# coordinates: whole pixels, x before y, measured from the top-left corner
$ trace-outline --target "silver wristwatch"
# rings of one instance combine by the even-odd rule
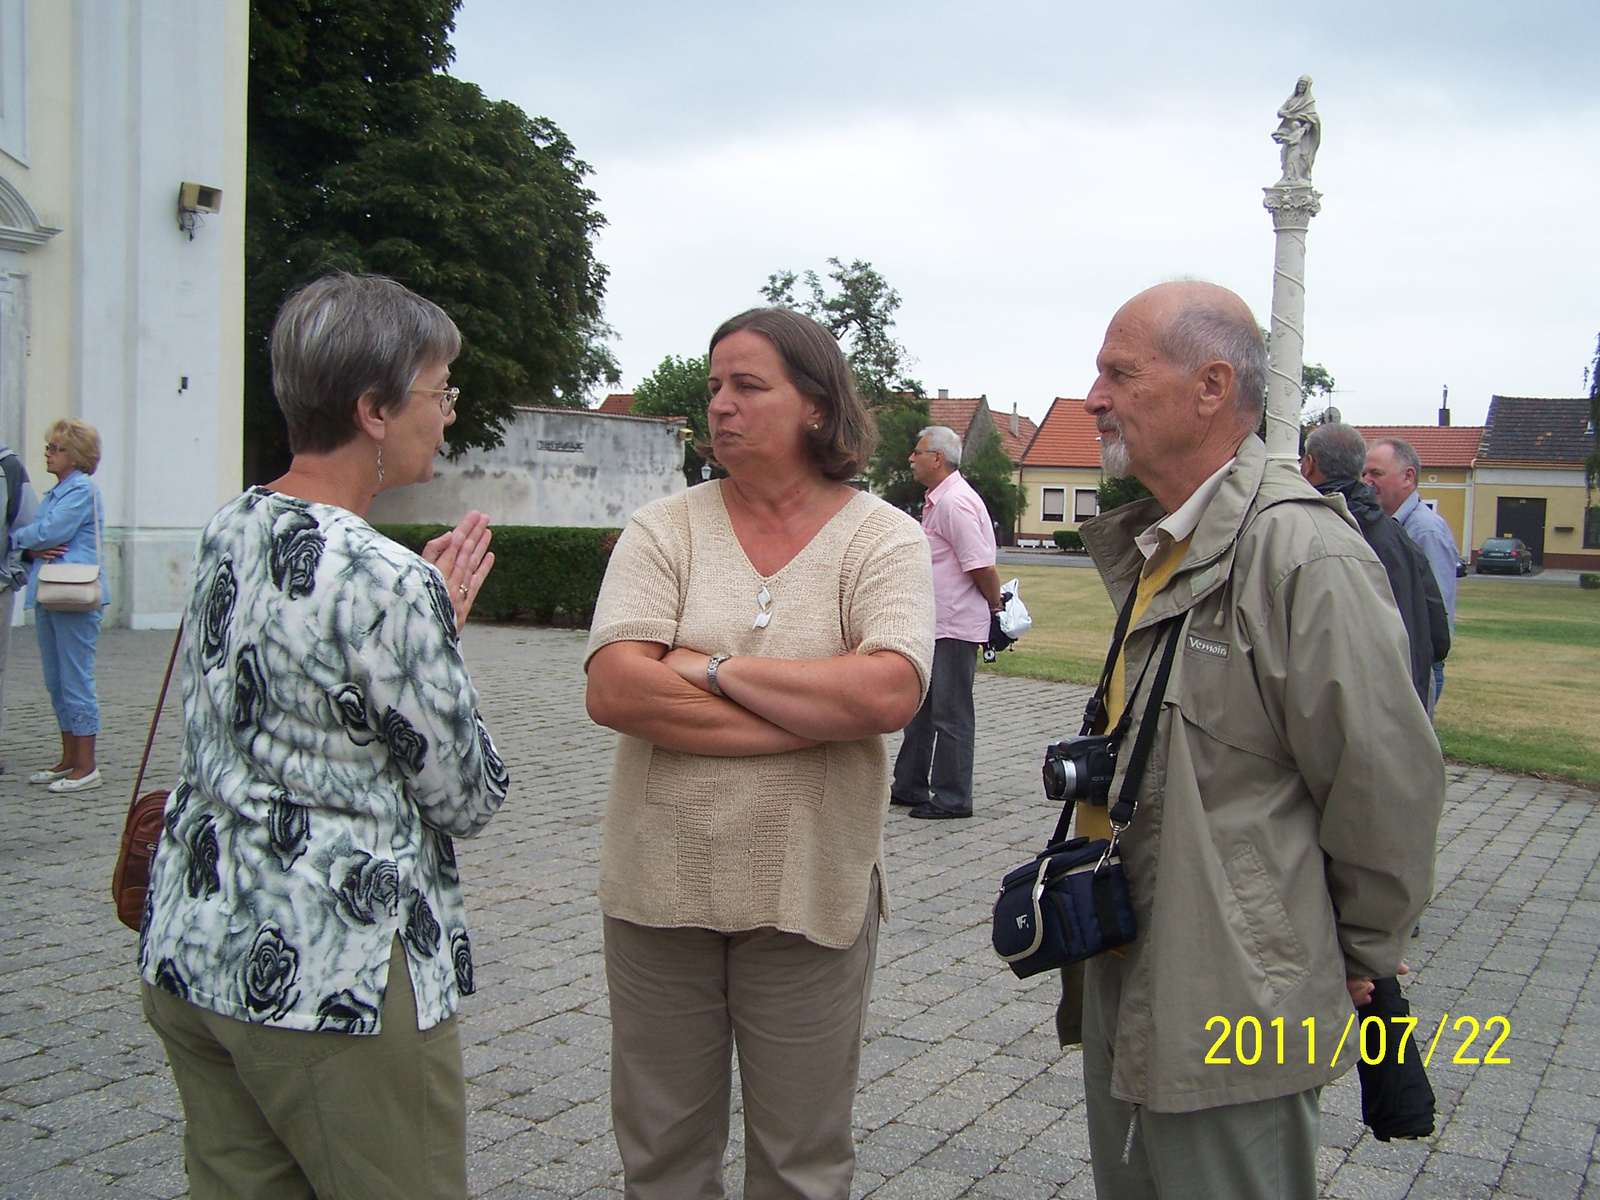
[[[717,674],[721,665],[733,656],[722,654],[713,656],[708,661],[706,672],[706,677],[708,688],[714,694],[721,697],[723,693],[717,681]]]

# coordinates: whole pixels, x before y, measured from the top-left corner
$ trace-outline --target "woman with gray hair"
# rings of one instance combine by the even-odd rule
[[[460,336],[442,309],[388,279],[337,274],[307,284],[285,302],[271,334],[273,381],[295,456],[287,474],[224,505],[202,534],[183,638],[183,758],[152,869],[139,955],[144,1013],[163,1041],[185,1107],[185,1154],[193,1197],[466,1197],[464,1072],[455,1011],[475,980],[452,836],[472,836],[487,824],[507,794],[507,775],[482,719],[457,639],[492,561],[486,517],[475,512],[416,555],[378,534],[363,518],[378,491],[429,479],[458,395],[447,381]]]

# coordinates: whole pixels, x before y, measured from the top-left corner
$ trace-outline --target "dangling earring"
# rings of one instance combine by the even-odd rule
[[[381,486],[384,480],[384,472],[381,443],[377,447],[377,483]]]

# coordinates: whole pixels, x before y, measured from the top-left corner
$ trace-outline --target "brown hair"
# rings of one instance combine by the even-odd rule
[[[87,475],[94,475],[102,454],[100,437],[94,426],[75,418],[65,418],[55,422],[47,432],[47,440],[59,446],[66,454],[73,467]]]
[[[725,338],[744,329],[762,335],[777,349],[790,381],[801,393],[821,401],[822,415],[819,429],[805,431],[808,455],[826,478],[847,482],[864,470],[880,438],[874,418],[857,389],[848,364],[836,338],[826,328],[805,315],[784,307],[753,308],[722,323],[711,338],[709,354]],[[697,452],[714,462],[710,447],[697,444]]]

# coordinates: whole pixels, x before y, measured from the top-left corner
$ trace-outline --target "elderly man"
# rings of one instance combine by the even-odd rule
[[[922,429],[909,461],[914,479],[927,489],[921,520],[932,554],[936,625],[934,661],[926,700],[906,730],[895,766],[890,802],[911,808],[911,817],[925,819],[964,818],[972,816],[972,780],[975,726],[972,692],[978,649],[989,636],[992,614],[1002,609],[993,525],[981,496],[960,476],[962,440],[948,427],[934,426]]]
[[[1385,512],[1397,519],[1405,531],[1427,556],[1447,610],[1452,631],[1456,608],[1458,548],[1448,523],[1432,509],[1423,503],[1417,489],[1421,466],[1419,456],[1411,444],[1399,438],[1383,438],[1374,442],[1367,453],[1362,479],[1374,489]],[[1441,660],[1433,664],[1434,690],[1433,699],[1436,704],[1444,685],[1444,666]]]
[[[1320,1089],[1353,1064],[1352,1043],[1333,1054],[1353,1007],[1371,995],[1371,980],[1400,970],[1402,939],[1430,897],[1436,829],[1446,784],[1439,748],[1416,691],[1403,687],[1405,634],[1379,562],[1338,502],[1321,496],[1292,470],[1269,462],[1256,430],[1265,396],[1266,352],[1255,317],[1238,296],[1212,284],[1166,283],[1134,297],[1111,320],[1085,407],[1100,431],[1106,472],[1136,475],[1154,495],[1085,523],[1082,533],[1116,605],[1131,614],[1107,692],[1100,728],[1114,731],[1126,710],[1123,748],[1133,745],[1148,714],[1157,723],[1134,814],[1119,838],[1139,934],[1129,946],[1088,960],[1077,993],[1070,970],[1057,1028],[1081,1032],[1092,1165],[1100,1200],[1315,1197]],[[1157,669],[1144,668],[1165,650],[1175,625],[1179,642],[1163,700],[1150,704]],[[1078,803],[1078,832],[1103,837],[1110,827],[1104,801]],[[1121,753],[1111,795],[1118,796],[1132,755]]]
[[[1360,480],[1368,448],[1360,431],[1340,422],[1317,426],[1307,435],[1301,462],[1301,475],[1323,495],[1339,494],[1384,567],[1392,593],[1406,629],[1412,680],[1426,708],[1432,709],[1434,697],[1434,666],[1443,662],[1450,649],[1449,618],[1427,557],[1393,517],[1385,513],[1371,487]]]

